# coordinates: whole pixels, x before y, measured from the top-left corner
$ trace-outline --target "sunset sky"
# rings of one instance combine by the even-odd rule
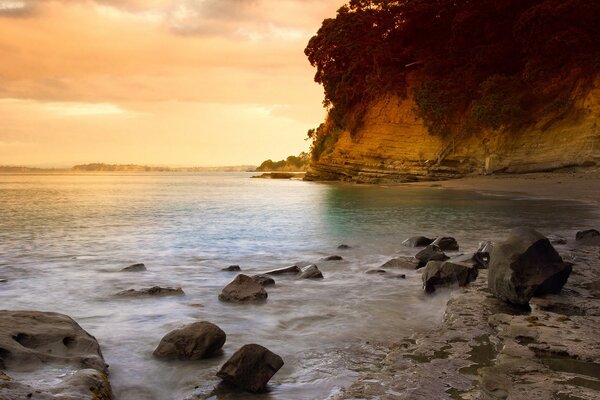
[[[314,72],[303,53],[307,41],[316,32],[324,18],[333,16],[344,0],[0,0],[0,165],[61,166],[92,162],[190,166],[257,164],[267,158],[280,159],[307,149],[306,131],[323,121],[322,88],[312,81]]]

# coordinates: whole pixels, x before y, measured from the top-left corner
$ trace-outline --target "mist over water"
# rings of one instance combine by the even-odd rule
[[[405,238],[414,235],[452,235],[464,251],[475,250],[479,241],[499,239],[515,226],[532,226],[546,234],[562,234],[571,239],[576,231],[598,220],[594,207],[575,203],[494,196],[432,188],[366,186],[251,179],[249,174],[227,174],[166,174],[0,175],[0,277],[9,281],[0,285],[0,308],[52,311],[68,314],[99,340],[107,363],[116,399],[179,399],[194,394],[206,397],[219,381],[214,375],[231,354],[245,343],[258,343],[281,355],[286,365],[271,379],[270,392],[259,396],[219,390],[212,399],[306,399],[325,398],[351,382],[356,373],[369,369],[379,355],[377,345],[398,341],[419,330],[430,329],[442,319],[448,292],[426,297],[422,292],[420,272],[406,271],[406,281],[363,273],[398,255],[412,255],[417,251],[399,245]],[[205,319],[217,324],[228,334],[222,356],[198,362],[161,362],[151,356],[162,336],[179,325]],[[268,288],[268,302],[258,305],[239,305],[218,302],[217,293],[237,274],[220,269],[238,263],[244,273],[252,274],[298,262],[315,262],[326,276],[322,281],[275,277],[276,285]],[[182,286],[185,297],[120,299],[113,296],[120,290],[153,286]],[[147,264],[147,273],[123,273],[118,270],[137,261]],[[335,254],[345,257],[343,261],[319,261],[323,257]],[[340,243],[352,245],[351,250],[337,250]]]

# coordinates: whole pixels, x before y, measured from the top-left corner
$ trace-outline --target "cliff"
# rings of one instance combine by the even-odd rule
[[[338,180],[362,183],[376,183],[450,179],[472,174],[482,174],[502,172],[515,173],[546,171],[574,165],[593,165],[600,162],[600,79],[595,79],[591,86],[574,92],[574,100],[570,109],[559,117],[540,118],[534,125],[510,131],[498,130],[485,130],[471,134],[459,133],[445,137],[429,134],[423,120],[418,117],[412,94],[402,98],[391,96],[384,96],[368,105],[361,127],[352,134],[348,131],[341,131],[311,164],[305,180]]]

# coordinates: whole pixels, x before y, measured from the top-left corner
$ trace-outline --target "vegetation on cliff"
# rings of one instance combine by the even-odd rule
[[[309,156],[307,152],[302,152],[297,156],[290,156],[283,160],[277,161],[273,161],[270,159],[263,162],[255,171],[262,172],[275,172],[279,171],[292,172],[305,171],[308,166],[309,162]]]
[[[325,20],[318,32],[309,42],[305,52],[310,62],[316,69],[315,81],[323,85],[325,92],[324,104],[329,110],[328,123],[308,132],[313,141],[313,157],[329,138],[341,129],[356,130],[370,102],[389,94],[412,98],[415,103],[415,111],[424,121],[431,134],[446,135],[462,132],[474,133],[483,129],[515,128],[535,122],[543,117],[557,118],[570,110],[577,92],[586,91],[587,84],[600,70],[600,2],[592,0],[353,0],[339,9],[335,18]]]

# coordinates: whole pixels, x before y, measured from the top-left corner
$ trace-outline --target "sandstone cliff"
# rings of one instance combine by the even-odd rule
[[[486,131],[475,134],[459,134],[445,138],[429,134],[422,120],[416,116],[414,103],[410,95],[405,99],[388,96],[374,103],[367,109],[362,126],[352,135],[347,131],[341,132],[336,141],[322,152],[317,160],[312,161],[305,180],[339,180],[363,183],[399,182],[456,178],[471,174],[479,174],[500,172],[515,173],[546,171],[568,166],[600,164],[600,79],[596,79],[591,88],[582,88],[570,111],[561,116],[540,120],[533,126],[510,132]]]

